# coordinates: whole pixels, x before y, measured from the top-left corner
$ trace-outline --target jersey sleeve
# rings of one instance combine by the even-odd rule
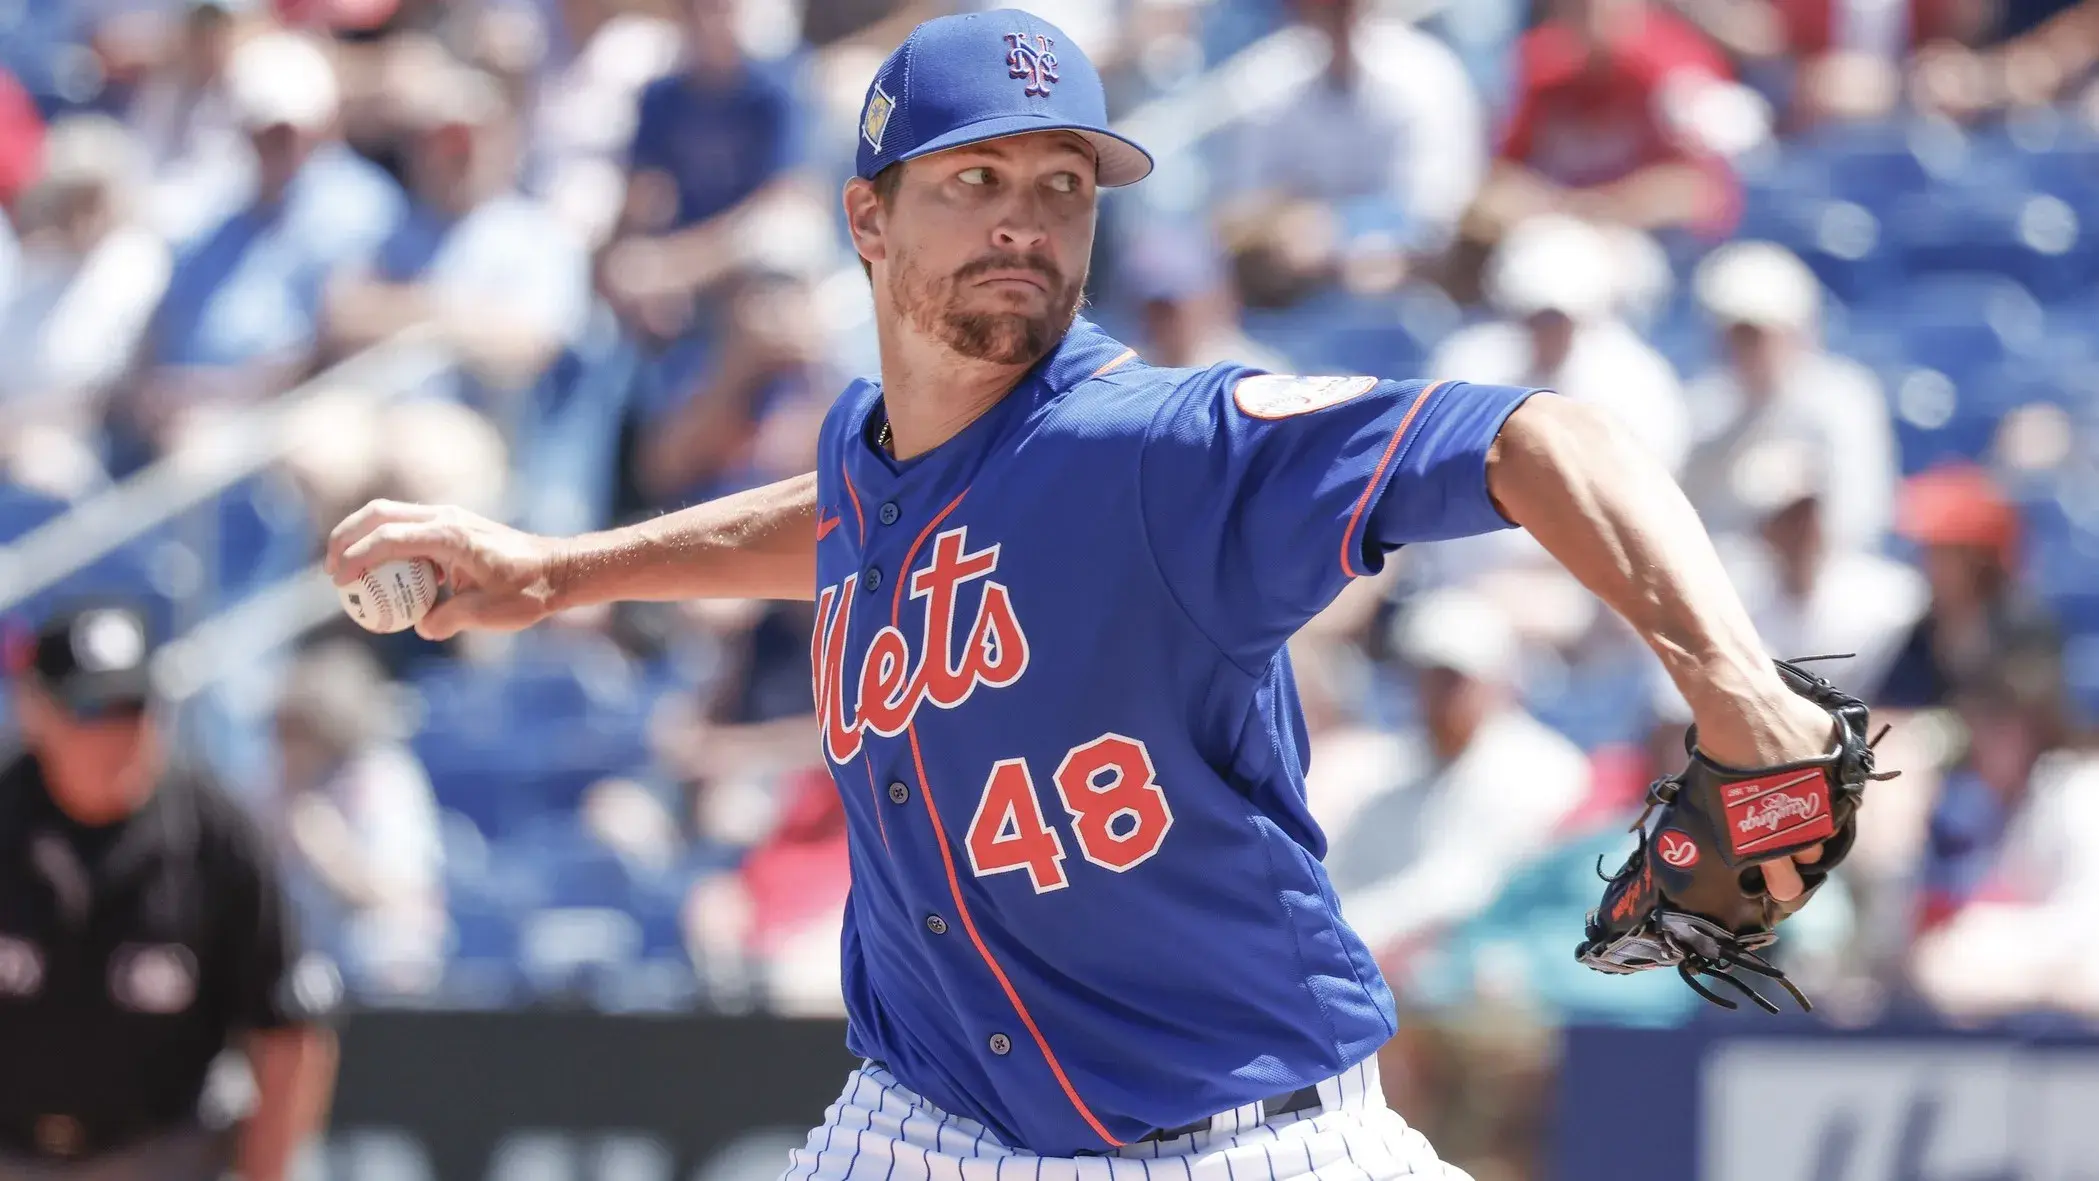
[[[1511,527],[1487,494],[1485,459],[1504,421],[1534,389],[1457,382],[1383,381],[1368,377],[1296,377],[1228,369],[1208,371],[1174,391],[1154,419],[1144,442],[1139,483],[1145,529],[1166,582],[1195,623],[1243,667],[1256,667],[1354,578],[1379,571],[1386,554],[1404,544],[1474,535]]]
[[[226,958],[220,969],[229,989],[226,997],[229,1025],[243,1030],[268,1030],[327,1021],[340,1001],[339,975],[319,958],[302,958],[296,922],[272,857],[252,822],[232,803],[222,807],[219,861],[227,927],[220,944]]]

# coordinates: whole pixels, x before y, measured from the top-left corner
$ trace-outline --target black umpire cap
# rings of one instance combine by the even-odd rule
[[[12,629],[7,638],[8,671],[34,681],[74,717],[84,719],[142,711],[152,698],[151,661],[155,649],[149,619],[138,607],[118,601],[71,605],[52,614],[32,632]]]

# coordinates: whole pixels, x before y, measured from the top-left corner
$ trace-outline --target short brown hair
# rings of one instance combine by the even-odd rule
[[[879,170],[870,182],[881,205],[886,209],[892,202],[900,186],[903,161],[897,161]],[[860,259],[864,272],[871,282],[872,276],[871,264],[864,257]]]

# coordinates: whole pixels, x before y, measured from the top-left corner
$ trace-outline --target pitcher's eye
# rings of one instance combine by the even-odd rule
[[[1078,191],[1080,184],[1080,179],[1076,173],[1068,172],[1059,172],[1051,176],[1050,185],[1056,191],[1062,193],[1072,193]]]
[[[991,173],[987,167],[978,166],[965,169],[957,174],[958,180],[967,185],[977,186],[989,183]]]

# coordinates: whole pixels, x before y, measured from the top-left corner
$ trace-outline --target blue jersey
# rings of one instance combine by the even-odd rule
[[[944,1109],[979,1121],[1008,1143],[1051,1156],[1098,1151],[1331,1076],[1374,1053],[1396,1030],[1392,999],[1368,950],[1343,921],[1320,861],[1326,844],[1305,803],[1306,736],[1284,642],[1352,578],[1376,571],[1393,547],[1508,527],[1486,493],[1485,456],[1502,422],[1531,391],[1505,387],[1280,376],[1228,365],[1196,370],[1154,368],[1083,320],[1006,398],[931,453],[893,462],[871,440],[882,419],[879,384],[855,382],[829,412],[819,446],[818,611],[811,652],[823,745],[849,814],[852,885],[842,941],[850,1046]]]

